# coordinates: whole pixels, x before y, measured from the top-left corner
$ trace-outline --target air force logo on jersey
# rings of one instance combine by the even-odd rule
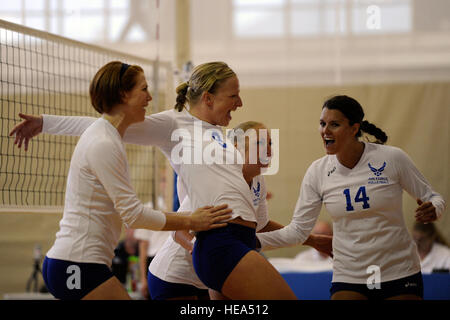
[[[386,162],[384,162],[382,166],[377,169],[377,168],[371,165],[371,163],[368,163],[368,166],[372,172],[375,176],[376,177],[369,177],[368,182],[368,184],[387,184],[388,182],[388,178],[386,177],[381,177],[382,174],[386,167]]]
[[[260,182],[258,182],[256,187],[253,187],[252,185],[252,191],[254,195],[253,200],[253,205],[256,206],[257,206],[260,200],[261,185]]]
[[[378,169],[374,168],[369,162],[368,165],[369,167],[375,175],[376,176],[380,176],[384,170],[386,166],[386,162],[384,162],[382,166]]]

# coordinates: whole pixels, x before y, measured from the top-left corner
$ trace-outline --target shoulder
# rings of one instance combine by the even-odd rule
[[[395,166],[397,163],[397,168],[399,168],[398,164],[400,163],[411,162],[411,160],[407,153],[398,147],[387,145],[383,145],[372,143],[366,143],[366,145],[369,149],[368,151],[369,159],[378,159],[381,161],[385,161],[391,163]]]
[[[326,177],[332,175],[336,170],[336,165],[334,161],[335,157],[331,155],[326,155],[314,161],[313,161],[306,171],[303,178],[302,184],[307,184],[311,186],[315,186],[319,188],[323,181]]]
[[[367,148],[369,148],[368,152],[374,153],[380,155],[389,155],[394,157],[399,155],[403,155],[406,154],[403,150],[398,147],[389,145],[385,145],[373,143],[365,143]]]
[[[177,115],[175,110],[167,110],[165,111],[164,111],[149,115],[145,117],[145,119],[144,123],[149,123],[152,125],[158,124],[165,125],[174,122]]]
[[[93,124],[89,126],[87,130],[84,131],[80,138],[80,142],[84,144],[89,146],[89,148],[94,148],[97,146],[105,144],[113,144],[113,134],[112,129],[116,130],[105,120],[102,118],[98,118]]]
[[[332,168],[335,164],[335,156],[330,155],[326,155],[322,157],[313,161],[307,170],[307,174],[317,174],[321,172],[332,170]]]
[[[445,256],[450,256],[450,248],[445,245],[436,242],[433,244],[433,248],[432,250],[440,255]]]
[[[153,114],[152,114],[146,117],[148,118],[161,119],[174,119],[172,118],[176,117],[176,110],[172,109],[169,110],[167,110]]]
[[[122,142],[118,132],[114,132],[115,128],[110,128],[107,126],[101,124],[86,133],[85,131],[86,135],[83,134],[83,142],[86,146],[85,147],[86,156],[92,160],[96,160],[97,161],[103,159],[105,160],[108,159],[109,155],[117,153],[122,153],[122,147],[121,149]]]
[[[325,165],[330,161],[331,157],[328,155],[326,155],[313,161],[309,167],[310,168],[316,168],[321,167]]]

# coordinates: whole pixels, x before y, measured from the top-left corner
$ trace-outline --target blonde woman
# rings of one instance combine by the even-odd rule
[[[423,284],[419,257],[416,246],[405,225],[402,209],[402,194],[404,189],[419,203],[415,214],[416,222],[427,223],[434,221],[444,212],[445,202],[441,195],[434,191],[406,153],[399,148],[383,145],[387,140],[387,135],[378,127],[364,119],[364,110],[357,100],[344,95],[338,95],[327,100],[323,105],[319,121],[319,129],[326,155],[312,163],[304,176],[299,197],[291,223],[282,229],[258,235],[262,247],[273,248],[298,244],[307,239],[324,203],[333,220],[333,277],[330,292],[333,300],[397,299],[423,299]],[[373,135],[379,143],[370,143],[359,140],[363,132]]]
[[[207,230],[211,228],[222,227],[226,224],[216,224],[221,220],[228,218],[230,210],[220,207],[201,208],[193,214],[170,214],[145,207],[138,199],[130,182],[127,160],[122,138],[130,124],[144,121],[146,107],[151,99],[143,71],[141,67],[113,61],[100,68],[91,82],[90,91],[92,106],[103,116],[94,121],[82,134],[73,152],[67,182],[64,212],[54,244],[46,255],[43,266],[43,277],[50,292],[58,299],[129,299],[128,294],[117,278],[113,276],[110,267],[120,235],[122,224],[130,228],[146,228],[156,230],[175,230],[188,229]]]
[[[250,233],[256,229],[256,215],[248,185],[242,175],[242,165],[238,163],[227,163],[204,158],[205,150],[216,150],[226,158],[228,154],[232,158],[238,153],[234,146],[224,143],[221,126],[227,126],[232,118],[231,113],[242,107],[238,77],[228,65],[222,62],[211,62],[196,66],[189,80],[177,87],[177,103],[174,109],[147,116],[143,122],[130,126],[124,136],[125,142],[159,147],[166,156],[174,169],[180,177],[188,194],[192,207],[196,207],[200,204],[211,205],[228,204],[233,211],[232,216],[228,223],[233,228],[250,229]],[[270,263],[254,250],[243,249],[235,253],[225,269],[215,270],[214,264],[203,264],[202,270],[206,270],[214,278],[212,286],[205,284],[231,299],[296,299],[292,290]],[[26,119],[11,132],[16,134],[16,141],[20,146],[24,141],[26,148],[30,138],[41,132],[56,134],[80,135],[90,123],[94,122],[96,118],[80,117],[36,116],[22,116]],[[207,243],[210,234],[199,234],[199,243]],[[199,261],[205,261],[209,257],[197,250]],[[308,244],[316,245],[316,238],[312,236],[308,239]],[[185,107],[187,102],[189,110]]]
[[[208,297],[208,287],[199,279],[194,270],[194,266],[192,260],[192,252],[194,248],[195,236],[184,231],[176,231],[174,238],[170,237],[155,257],[149,268],[148,288],[153,299],[159,300],[174,299],[204,299]],[[283,226],[273,221],[269,220],[266,199],[267,192],[264,179],[260,172],[262,168],[267,167],[267,163],[263,163],[259,161],[251,164],[249,153],[250,153],[249,146],[250,141],[246,141],[244,162],[242,166],[242,172],[244,179],[248,185],[248,189],[252,198],[252,203],[256,210],[256,219],[257,225],[255,230],[250,230],[251,233],[255,232],[265,232],[278,229]],[[236,136],[238,132],[243,134],[247,133],[252,129],[255,134],[252,142],[254,151],[258,153],[257,146],[271,142],[264,136],[266,128],[262,123],[250,121],[242,123],[233,129],[232,133]],[[180,183],[178,193],[183,200],[180,209],[189,211],[190,205],[189,197],[185,197],[186,192]],[[224,299],[225,297],[217,291],[210,289],[210,295],[212,299]]]

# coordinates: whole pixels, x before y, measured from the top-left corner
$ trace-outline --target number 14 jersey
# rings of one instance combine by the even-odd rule
[[[364,151],[357,165],[352,170],[340,164],[335,155],[327,155],[315,161],[308,169],[303,180],[300,194],[291,223],[283,229],[258,236],[263,246],[277,247],[301,243],[305,241],[314,225],[323,203],[333,220],[333,282],[365,283],[370,275],[369,270],[379,266],[381,282],[402,278],[420,272],[420,262],[415,244],[407,230],[403,216],[402,205],[402,193],[405,189],[413,198],[432,202],[439,216],[443,213],[445,203],[441,196],[433,190],[424,177],[417,169],[407,154],[398,148],[370,143],[365,143]]]

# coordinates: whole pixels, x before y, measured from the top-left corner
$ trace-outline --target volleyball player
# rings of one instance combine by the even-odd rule
[[[201,163],[195,163],[197,152],[203,155],[204,150],[210,146],[222,148],[224,158],[230,155],[232,159],[237,152],[232,145],[224,146],[221,126],[227,126],[231,119],[231,113],[243,105],[239,93],[239,81],[233,70],[224,62],[211,62],[197,66],[188,81],[177,87],[177,102],[175,110],[165,111],[146,117],[145,121],[130,126],[124,136],[125,142],[159,147],[185,185],[192,208],[204,202],[213,205],[227,203],[233,211],[231,219],[228,224],[231,228],[227,229],[234,243],[223,243],[223,248],[230,247],[229,251],[220,255],[221,260],[205,255],[205,250],[198,251],[203,268],[211,275],[212,286],[206,283],[211,288],[222,293],[231,299],[297,299],[288,285],[272,265],[256,251],[245,245],[236,249],[233,244],[243,245],[242,237],[251,239],[256,227],[256,215],[246,183],[242,175],[242,165],[235,163],[230,164],[213,162],[208,164],[200,158]],[[57,116],[33,117],[21,115],[25,120],[14,128],[11,134],[16,134],[16,142],[20,146],[25,141],[25,148],[30,138],[42,131],[55,134],[79,135],[96,119],[87,117],[63,117]],[[330,244],[325,239],[325,244],[318,242],[322,238],[311,235],[305,243],[315,247],[317,245],[326,247]],[[199,233],[196,243],[213,243],[205,238],[215,237],[213,233],[203,234]],[[171,137],[174,132],[186,136],[180,141]],[[197,136],[196,131],[200,125],[202,133],[209,133],[205,140],[203,135]],[[184,146],[179,153],[171,151],[180,145]],[[184,107],[189,102],[189,111]],[[189,161],[182,161],[186,155]],[[243,232],[233,233],[238,229]],[[195,149],[200,145],[200,150]]]
[[[128,294],[117,278],[113,276],[110,267],[120,235],[122,223],[131,228],[145,228],[157,230],[171,230],[188,229],[207,230],[211,228],[222,227],[227,224],[214,224],[229,217],[230,210],[219,207],[201,208],[191,215],[170,214],[144,207],[137,197],[130,182],[127,160],[122,138],[128,126],[144,120],[146,106],[151,99],[143,71],[141,67],[114,61],[103,66],[95,75],[90,86],[91,101],[95,110],[102,114],[81,136],[73,152],[67,182],[64,212],[54,244],[46,255],[43,266],[43,276],[48,289],[58,299],[129,299]]]
[[[360,104],[353,98],[346,96],[335,96],[324,103],[321,114],[319,130],[327,155],[313,162],[305,174],[291,224],[282,229],[258,235],[262,247],[273,248],[302,243],[308,236],[319,214],[323,203],[333,219],[333,276],[331,291],[331,299],[419,299],[423,297],[422,277],[417,249],[405,225],[402,209],[402,193],[404,189],[417,200],[416,220],[425,223],[436,220],[444,211],[445,203],[441,195],[435,192],[413,163],[407,154],[399,148],[361,141],[358,139],[363,131],[376,137],[382,143],[386,142],[387,136],[383,131],[367,121],[363,121],[364,113]]]
[[[152,298],[157,300],[174,299],[204,299],[208,297],[208,288],[198,277],[195,273],[191,255],[193,251],[195,236],[185,231],[177,231],[174,238],[170,237],[157,254],[151,264],[149,270],[148,287]],[[251,194],[252,198],[252,203],[256,210],[257,223],[256,232],[265,232],[278,229],[283,226],[273,221],[269,220],[266,199],[267,192],[264,179],[261,173],[261,169],[269,165],[259,161],[255,163],[250,163],[249,156],[250,151],[248,146],[251,141],[245,142],[245,160],[242,167],[242,171],[244,178],[248,185],[248,190]],[[260,136],[259,128],[267,130],[263,124],[251,121],[240,124],[231,131],[236,135],[239,132],[244,134],[251,129],[255,130],[255,134],[252,143],[257,144],[271,143],[269,139]],[[180,209],[185,211],[190,209],[190,202],[181,184],[179,184],[178,191],[180,199],[182,199]],[[211,299],[222,299],[226,298],[218,292],[214,290],[210,290]],[[259,152],[255,146],[254,151]]]

